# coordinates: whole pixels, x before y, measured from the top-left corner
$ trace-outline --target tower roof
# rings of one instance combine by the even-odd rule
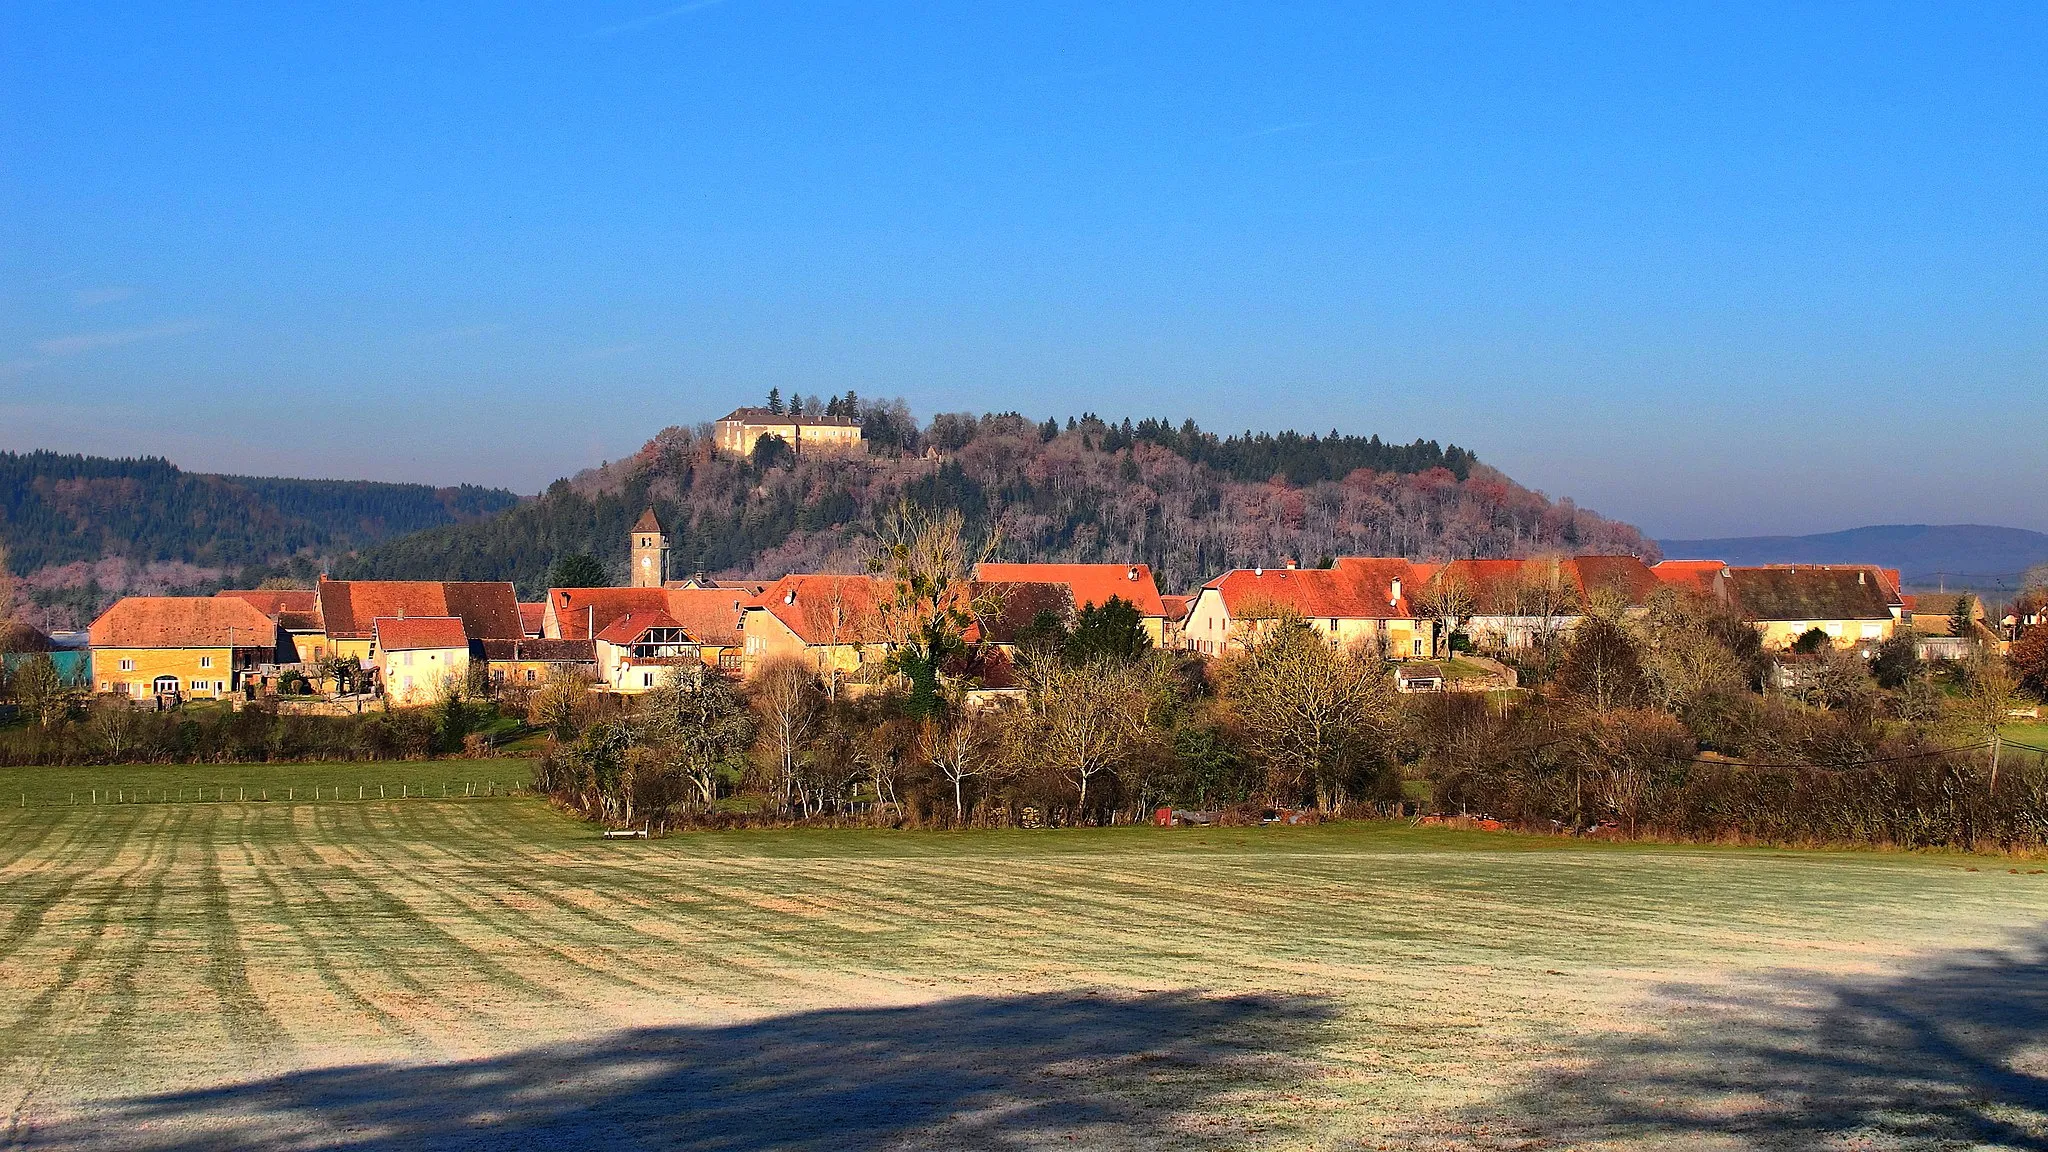
[[[632,528],[632,532],[650,532],[661,533],[665,531],[653,507],[650,505],[641,515]]]

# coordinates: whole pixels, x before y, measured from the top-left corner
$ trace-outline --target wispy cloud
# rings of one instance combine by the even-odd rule
[[[36,342],[33,347],[38,355],[46,359],[62,358],[90,351],[148,340],[186,334],[203,327],[199,321],[181,320],[151,326],[80,333],[44,339]]]
[[[127,299],[134,295],[135,289],[127,286],[111,286],[99,288],[73,291],[72,296],[74,305],[81,309],[93,308]]]
[[[692,1],[641,17],[619,23],[598,28],[584,34],[585,38],[594,39],[612,37],[642,30],[688,14],[721,4],[725,0],[692,0]]]
[[[504,328],[504,324],[493,322],[452,327],[422,334],[418,339],[427,342],[455,341],[473,339],[497,332]]]
[[[204,328],[203,322],[195,320],[179,320],[150,326],[69,334],[38,340],[31,345],[33,355],[0,363],[0,377],[18,376],[57,360],[97,350],[149,340],[183,335]]]
[[[1318,121],[1299,121],[1274,125],[1249,132],[1224,138],[1222,143],[1242,143],[1267,137],[1300,131],[1315,126]]]

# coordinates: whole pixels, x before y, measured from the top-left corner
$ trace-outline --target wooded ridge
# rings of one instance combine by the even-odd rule
[[[369,548],[338,565],[336,574],[365,579],[512,579],[526,596],[545,588],[549,565],[568,554],[596,556],[616,583],[625,579],[627,529],[647,506],[656,508],[671,538],[671,576],[693,573],[771,578],[793,571],[853,571],[862,568],[874,518],[900,500],[960,510],[977,532],[1001,522],[1002,556],[1021,561],[1149,562],[1164,589],[1186,590],[1231,567],[1352,554],[1447,558],[1514,556],[1536,551],[1634,553],[1655,559],[1655,546],[1634,528],[1520,486],[1461,447],[1423,440],[1404,445],[1339,434],[1264,433],[1225,437],[1161,420],[1110,423],[1093,415],[1038,423],[1017,414],[941,414],[921,428],[903,405],[834,400],[833,410],[861,412],[866,454],[796,455],[778,441],[765,441],[749,459],[719,453],[709,427],[664,429],[633,456],[555,483],[539,498],[489,519],[435,528]]]

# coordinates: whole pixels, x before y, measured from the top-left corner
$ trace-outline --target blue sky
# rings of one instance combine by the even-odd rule
[[[1400,7],[1346,4],[909,5],[622,1],[593,5],[8,5],[0,9],[0,447],[164,454],[192,469],[502,484],[521,490],[633,449],[660,426],[712,418],[770,389],[905,396],[916,409],[1193,416],[1211,428],[1330,429],[1459,441],[1524,482],[1670,536],[1819,531],[1875,522],[1995,522],[2048,530],[2048,15],[2040,5]]]

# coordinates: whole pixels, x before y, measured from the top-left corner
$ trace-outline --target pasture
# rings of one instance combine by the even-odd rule
[[[332,801],[356,766],[232,770],[267,776],[270,801],[0,805],[0,1140],[30,1147],[679,1148],[1006,1147],[1324,1148],[2017,1147],[2048,1142],[2048,876],[2035,863],[1991,858],[1611,845],[1382,825],[1255,829],[936,833],[849,831],[751,832],[610,843],[530,798],[439,799],[432,787],[451,765],[406,765],[432,799]],[[121,769],[117,793],[200,787],[205,769]],[[77,783],[40,770],[10,775],[0,797],[56,797]]]

